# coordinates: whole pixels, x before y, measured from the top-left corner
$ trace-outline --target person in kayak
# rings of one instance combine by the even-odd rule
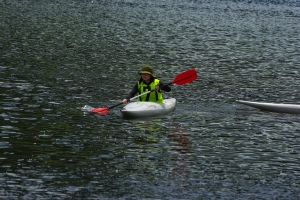
[[[164,84],[154,75],[152,66],[147,65],[142,67],[141,71],[139,73],[141,76],[140,80],[135,84],[131,92],[122,100],[123,104],[126,104],[129,100],[130,98],[134,97],[137,93],[142,94],[151,90],[156,90],[140,97],[136,100],[138,101],[147,101],[159,103],[163,103],[163,98],[161,89],[162,90],[170,93],[171,89],[168,85],[163,86]]]

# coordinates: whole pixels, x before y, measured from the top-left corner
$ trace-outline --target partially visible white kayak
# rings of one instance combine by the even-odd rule
[[[135,118],[150,117],[167,114],[175,110],[176,103],[176,99],[174,98],[170,98],[168,99],[164,99],[162,104],[160,104],[153,102],[143,102],[139,101],[130,103],[124,107],[120,110],[123,116],[123,117],[130,118]]]
[[[300,105],[292,104],[271,103],[254,102],[250,101],[237,100],[236,102],[249,106],[260,109],[261,110],[267,111],[280,113],[295,114],[300,114]]]

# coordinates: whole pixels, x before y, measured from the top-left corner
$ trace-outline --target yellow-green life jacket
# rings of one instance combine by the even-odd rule
[[[163,97],[161,91],[154,91],[152,92],[147,94],[140,97],[139,97],[137,101],[147,101],[159,103],[161,104],[163,101]],[[156,85],[158,85],[160,82],[161,81],[157,79],[153,79],[155,80],[149,84],[150,85],[144,83],[143,81],[139,81],[138,84],[138,90],[139,94],[142,94],[151,90],[154,90]]]

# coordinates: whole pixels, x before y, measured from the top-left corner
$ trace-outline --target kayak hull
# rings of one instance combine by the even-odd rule
[[[295,114],[300,114],[300,105],[292,104],[271,103],[254,102],[250,101],[249,101],[238,100],[235,102],[239,103],[256,108],[260,109],[261,110],[267,111],[280,113]]]
[[[176,103],[176,99],[174,98],[170,98],[168,99],[164,99],[162,104],[160,104],[153,102],[141,102],[139,101],[130,103],[124,107],[120,110],[123,117],[128,118],[139,118],[150,117],[168,114],[174,110],[175,110]]]

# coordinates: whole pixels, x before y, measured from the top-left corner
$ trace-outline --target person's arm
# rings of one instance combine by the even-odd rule
[[[136,83],[129,94],[121,101],[125,104],[133,97],[138,93],[138,84]]]
[[[171,87],[169,85],[163,86],[164,85],[161,81],[159,84],[160,89],[164,90],[162,91],[170,92],[171,91]]]

